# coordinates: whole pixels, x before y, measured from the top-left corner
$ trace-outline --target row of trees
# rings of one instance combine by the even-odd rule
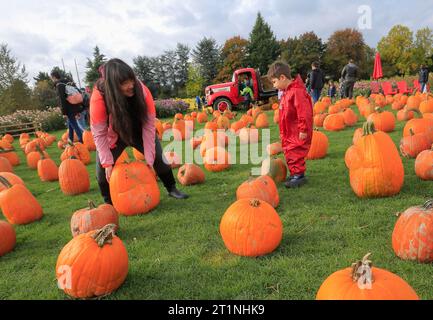
[[[192,49],[185,44],[178,43],[175,49],[166,51],[161,55],[154,57],[142,55],[133,58],[133,67],[138,76],[151,90],[156,98],[179,97],[190,97],[203,94],[204,87],[210,84],[229,81],[237,68],[250,67],[259,69],[262,74],[266,73],[269,65],[276,60],[284,60],[291,66],[293,75],[300,74],[305,79],[313,61],[318,61],[329,79],[339,80],[342,69],[351,57],[359,65],[362,79],[369,79],[372,73],[374,57],[376,50],[365,43],[362,33],[354,29],[338,30],[325,42],[312,31],[302,34],[297,37],[285,39],[278,41],[273,32],[259,12],[256,21],[248,39],[238,36],[228,39],[221,47],[214,39],[205,37]],[[28,86],[27,75],[24,67],[12,56],[6,44],[0,46],[0,114],[12,112],[18,107],[39,108],[56,104],[56,95],[48,72],[41,72],[34,78],[35,85],[32,91]],[[385,77],[400,75],[411,75],[416,73],[421,63],[427,64],[433,70],[433,31],[429,28],[420,29],[414,34],[408,27],[397,25],[378,43],[377,48],[381,54]],[[108,59],[96,45],[92,57],[87,60],[85,83],[91,88],[99,76],[98,68]],[[66,77],[72,78],[72,74],[55,67]]]

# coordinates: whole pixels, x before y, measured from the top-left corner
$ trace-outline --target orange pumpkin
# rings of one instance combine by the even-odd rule
[[[367,119],[367,121],[372,121],[374,124],[375,129],[381,131],[386,132],[390,132],[394,131],[395,127],[395,117],[393,113],[388,111],[381,111],[380,109],[376,109],[376,112],[371,114]]]
[[[197,184],[201,184],[205,182],[205,175],[202,169],[198,166],[194,164],[185,164],[180,168],[178,172],[177,177],[180,183],[185,186],[193,185]]]
[[[70,222],[72,236],[75,237],[81,234],[89,232],[93,230],[100,229],[109,224],[115,225],[114,232],[118,231],[119,224],[119,220],[117,212],[112,205],[108,204],[103,204],[97,207],[93,202],[89,200],[87,208],[81,209],[75,212],[72,217]]]
[[[280,142],[276,142],[276,143],[271,144],[266,147],[267,154],[271,156],[277,155],[282,153],[283,151],[282,146]]]
[[[205,154],[204,159],[204,167],[209,171],[214,172],[218,172],[223,171],[227,169],[231,166],[230,154],[223,148],[219,147],[213,147],[215,148],[208,149]]]
[[[267,175],[263,175],[254,179],[251,178],[240,185],[237,190],[236,193],[237,200],[253,198],[258,200],[265,201],[275,208],[279,206],[279,196],[277,188],[275,183],[273,179]]]
[[[345,124],[343,115],[341,113],[337,113],[335,114],[329,114],[325,119],[323,123],[323,126],[325,130],[330,131],[339,131],[344,130],[346,126]]]
[[[38,174],[42,182],[43,181],[56,181],[59,179],[58,172],[58,168],[55,162],[51,159],[50,158],[46,158],[42,156],[42,158],[38,161],[37,168]]]
[[[287,176],[287,168],[284,161],[279,158],[267,158],[269,159],[265,159],[262,163],[261,170],[261,175],[267,175],[271,177],[275,182],[276,183],[285,181]]]
[[[137,150],[138,149],[133,148],[133,155],[136,160],[143,161],[145,160],[144,154]]]
[[[7,253],[11,252],[14,248],[16,244],[16,233],[12,225],[4,221],[0,221],[0,240],[1,238],[0,245],[0,257],[5,255]]]
[[[343,116],[345,125],[350,127],[354,126],[358,122],[358,118],[354,111],[352,109],[348,108],[343,111]]]
[[[0,177],[7,179],[7,180],[11,185],[20,184],[24,186],[25,186],[25,184],[23,180],[18,176],[13,173],[7,172],[0,172]],[[0,192],[1,192],[8,189],[9,188],[0,183]]]
[[[261,128],[269,128],[269,122],[266,114],[262,112],[260,113],[258,113],[255,119],[255,124],[256,128],[260,129]]]
[[[433,145],[430,150],[426,150],[420,153],[417,157],[415,163],[415,171],[417,176],[423,180],[433,180]]]
[[[160,191],[155,176],[150,168],[145,163],[137,161],[133,161],[129,163],[121,163],[116,165],[113,170],[110,180],[110,193],[114,208],[116,209],[119,214],[128,216],[148,213],[158,205],[160,201]]]
[[[48,152],[39,150],[40,151],[33,151],[26,155],[27,164],[29,168],[34,169],[36,170],[37,168],[38,162],[43,158],[49,158]]]
[[[90,189],[90,181],[89,174],[86,168],[83,163],[79,160],[75,158],[71,157],[72,158],[64,160],[60,165],[59,170],[59,182],[61,190],[65,195],[75,195],[88,192]]]
[[[226,211],[221,219],[220,228],[220,232],[224,243],[226,247],[231,253],[242,256],[254,257],[266,255],[274,251],[279,245],[282,239],[283,232],[283,228],[281,220],[274,208],[266,202],[255,199],[241,199],[232,204]]]
[[[411,136],[403,137],[400,142],[400,151],[404,157],[411,158],[415,158],[423,151],[429,149],[431,145],[429,140],[424,133],[414,134],[412,130],[410,130]]]
[[[327,136],[323,133],[317,130],[314,130],[313,133],[310,149],[306,158],[306,159],[310,160],[321,159],[325,157],[326,157],[328,149],[329,141]]]
[[[250,128],[244,127],[246,128],[242,128],[239,132],[239,139],[241,144],[246,144],[250,143],[251,144],[258,143],[259,141],[259,133],[258,129],[249,127]]]
[[[354,145],[350,150],[356,155],[349,164],[350,176],[350,183],[353,190],[357,196],[362,198],[391,196],[399,193],[403,185],[404,179],[404,169],[403,164],[396,147],[389,135],[382,131],[375,131],[374,126],[372,122],[368,122],[363,125],[364,135]]]
[[[320,114],[316,114],[314,117],[314,126],[317,127],[323,127],[324,121],[328,115],[327,113],[322,113]]]
[[[83,132],[83,143],[89,151],[96,151],[96,147],[93,136],[91,132],[91,131],[86,130],[84,131]]]
[[[17,154],[17,153],[10,149],[1,149],[0,147],[0,156],[5,158],[9,161],[12,166],[17,166],[20,164],[20,160]]]
[[[61,251],[57,260],[56,269],[56,275],[58,282],[58,286],[67,294],[75,298],[90,298],[107,295],[118,289],[122,284],[126,278],[128,273],[128,256],[126,248],[122,242],[114,233],[115,225],[109,224],[103,228],[79,235],[71,240]]]
[[[374,267],[368,259],[371,254],[367,254],[362,260],[355,263],[349,268],[345,268],[330,275],[321,285],[316,296],[316,300],[420,300],[415,291],[402,279],[398,276],[386,270]]]
[[[74,157],[83,162],[84,166],[90,163],[91,161],[91,157],[89,151],[85,145],[81,143],[78,142],[73,144],[69,143],[66,147],[64,151],[61,155],[60,159],[63,161],[70,158],[70,157]]]
[[[29,190],[23,184],[16,184],[12,185],[7,179],[0,175],[0,183],[7,189],[1,192],[0,205],[2,212],[10,224],[27,224],[41,219],[43,215],[43,210],[39,203]]]
[[[428,263],[433,261],[433,237],[431,236],[433,233],[433,199],[420,206],[410,207],[401,214],[395,225],[392,236],[392,244],[395,254],[403,260],[414,260],[423,263]]]
[[[0,157],[0,172],[13,172],[13,168],[11,164],[8,159],[1,156]]]

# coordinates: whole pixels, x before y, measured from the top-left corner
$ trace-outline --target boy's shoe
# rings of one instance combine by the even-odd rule
[[[283,184],[288,188],[295,188],[299,187],[303,185],[307,182],[307,179],[304,174],[300,174],[302,175],[295,175],[292,177],[287,181]]]

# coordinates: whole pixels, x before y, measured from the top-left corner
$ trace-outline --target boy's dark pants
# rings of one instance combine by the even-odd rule
[[[163,183],[166,189],[169,190],[176,184],[171,167],[167,163],[163,154],[161,144],[156,136],[155,143],[155,161],[153,166],[158,176]],[[112,204],[110,194],[109,185],[106,179],[105,170],[101,165],[98,153],[97,151],[96,156],[96,176],[100,191],[104,199],[105,203]],[[117,144],[115,148],[111,150],[113,157],[115,163],[116,161],[127,146],[123,141],[119,139],[116,144]],[[142,153],[144,153],[144,149],[141,137],[134,140],[134,145],[131,146],[136,149]]]

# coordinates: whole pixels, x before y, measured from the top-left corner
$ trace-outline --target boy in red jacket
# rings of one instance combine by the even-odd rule
[[[313,129],[313,112],[312,101],[306,90],[305,86],[299,74],[296,79],[292,79],[290,68],[287,64],[280,62],[276,62],[270,66],[268,73],[268,78],[272,81],[274,88],[283,91],[280,104],[279,118],[280,136],[283,149],[287,164],[290,172],[290,176],[285,183],[286,188],[299,187],[307,182],[305,175],[306,167],[305,159],[309,151],[311,145]]]

